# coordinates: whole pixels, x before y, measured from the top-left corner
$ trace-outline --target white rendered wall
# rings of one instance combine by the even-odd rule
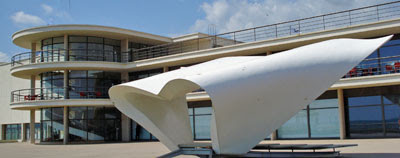
[[[11,66],[10,64],[6,64],[4,65],[0,65],[0,119],[0,123],[1,125],[6,124],[10,124],[29,123],[30,121],[30,111],[11,110],[10,107],[10,101],[11,91],[19,89],[23,89],[30,88],[30,80],[16,78],[11,76],[10,71]],[[40,122],[40,112],[36,110],[36,122]],[[37,86],[41,86],[40,85],[37,80]]]

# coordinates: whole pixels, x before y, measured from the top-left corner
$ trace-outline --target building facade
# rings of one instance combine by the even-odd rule
[[[31,28],[16,32],[12,37],[14,44],[31,51],[13,56],[10,63],[1,65],[0,69],[3,73],[1,87],[1,139],[48,143],[72,143],[134,141],[148,141],[157,140],[152,134],[117,110],[109,99],[108,90],[111,86],[140,79],[225,56],[261,56],[270,55],[301,46],[330,39],[343,38],[374,38],[394,34],[394,38],[380,48],[346,74],[321,96],[265,139],[319,139],[323,138],[340,139],[363,138],[400,138],[400,2],[392,2],[383,4],[264,26],[215,35],[197,33],[171,38],[120,28],[91,25],[55,25]],[[212,113],[212,103],[206,92],[201,89],[187,94],[188,110],[194,138],[198,140],[210,140],[210,121]]]

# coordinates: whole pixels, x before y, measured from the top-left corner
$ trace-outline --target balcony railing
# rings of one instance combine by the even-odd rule
[[[73,99],[100,99],[109,98],[108,93],[108,89],[111,87],[96,87],[92,88],[84,87],[69,87],[67,91],[62,87],[58,88],[40,88],[24,89],[16,90],[11,92],[11,103],[24,102],[30,101],[47,100]]]
[[[356,77],[369,76],[385,74],[400,73],[400,55],[396,55],[398,56],[394,56],[375,58],[371,58],[363,60],[363,62],[355,67],[346,74],[343,78],[351,78]]]
[[[49,50],[43,51],[29,52],[21,53],[16,55],[11,58],[11,66],[15,66],[36,63],[52,62],[73,61],[98,61],[117,62],[121,62],[121,53],[116,51],[108,50],[83,49],[67,49],[69,50],[61,49],[56,50]]]
[[[212,48],[233,45],[242,43],[258,41],[278,38],[298,35],[306,33],[343,28],[351,26],[370,23],[398,18],[400,17],[400,1],[381,4],[344,11],[322,15],[301,19],[257,27],[236,31],[191,40],[160,45],[134,50],[130,52],[124,52],[122,56],[129,56],[128,62],[175,54]]]

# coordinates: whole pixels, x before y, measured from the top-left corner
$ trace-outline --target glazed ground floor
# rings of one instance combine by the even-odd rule
[[[279,140],[292,139],[340,139],[377,138],[400,138],[400,85],[392,85],[390,86],[384,86],[364,88],[329,90],[324,93],[289,120],[271,135],[266,135],[265,139]],[[53,142],[76,143],[133,141],[154,141],[158,139],[134,121],[128,118],[114,107],[84,106],[86,107],[64,107],[40,108],[40,122],[31,127],[29,123],[11,124],[2,124],[1,129],[3,140],[30,140],[31,135],[41,142]],[[195,140],[210,140],[210,122],[212,114],[212,102],[209,100],[188,102],[188,114],[192,129],[193,136]]]
[[[0,143],[0,152],[3,157],[24,158],[28,157],[35,158],[51,158],[55,157],[62,158],[68,158],[72,157],[77,158],[86,158],[90,157],[97,158],[107,158],[111,157],[128,158],[138,157],[143,158],[153,158],[169,152],[169,151],[165,146],[158,142],[131,142],[129,143],[114,143],[92,144],[66,145],[32,145],[28,143]],[[400,150],[397,149],[400,145],[400,139],[349,139],[345,140],[287,140],[267,141],[261,142],[264,143],[297,144],[358,144],[357,147],[345,148],[339,149],[344,157],[376,158],[378,157],[393,158],[400,158]],[[187,158],[191,156],[179,156]]]

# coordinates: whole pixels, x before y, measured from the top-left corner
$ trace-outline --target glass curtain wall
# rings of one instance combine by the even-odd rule
[[[37,57],[37,62],[48,62],[61,61],[65,61],[65,56],[64,41],[64,37],[52,37],[54,38],[49,38],[42,40],[41,45],[42,51],[40,51],[36,53]]]
[[[367,138],[390,137],[400,137],[400,86],[393,86],[377,87],[367,88],[349,89],[344,91],[345,99],[346,111],[347,129],[347,136],[351,138]]]
[[[346,73],[345,77],[351,77],[366,76],[383,74],[398,73],[400,72],[400,52],[399,54],[400,46],[400,35],[397,34],[389,41],[369,56],[347,74]]]
[[[69,107],[69,138],[71,142],[101,141],[120,141],[122,137],[121,134],[121,114],[116,108],[112,107]]]
[[[78,71],[72,70],[70,71],[69,72],[69,96],[71,99],[92,98],[109,98],[108,93],[108,89],[114,85],[120,84],[121,82],[121,74],[118,72],[91,71]]]
[[[333,91],[327,91],[319,97],[304,109],[297,114],[280,127],[277,131],[278,139],[299,139],[322,138],[338,138],[340,133],[338,115],[338,108],[337,91],[331,90]]]
[[[16,140],[21,139],[21,124],[7,124],[9,125],[5,125],[5,140]]]
[[[41,88],[40,92],[41,94],[40,98],[46,100],[53,99],[62,99],[65,97],[64,90],[64,72],[60,71],[56,71],[52,72],[47,72],[40,74],[41,81],[40,84]]]
[[[188,112],[191,126],[193,135],[194,140],[209,140],[211,139],[210,130],[210,124],[212,112],[211,102],[209,99],[208,101],[204,101],[188,102],[188,108],[189,108]]]
[[[163,69],[161,68],[157,69],[156,69],[141,71],[133,72],[129,72],[129,80],[132,81],[141,79],[153,76],[159,74],[163,73]]]
[[[42,108],[41,111],[41,140],[42,142],[59,141],[63,141],[64,137],[64,133],[63,114],[64,108]]]
[[[72,61],[99,61],[120,62],[121,60],[121,41],[112,39],[98,37],[84,36],[69,36],[69,60]]]
[[[40,134],[41,136],[40,131],[40,123],[35,123],[35,133],[33,134],[36,140],[40,140]],[[26,124],[26,140],[29,140],[31,135],[30,132],[30,124]]]

